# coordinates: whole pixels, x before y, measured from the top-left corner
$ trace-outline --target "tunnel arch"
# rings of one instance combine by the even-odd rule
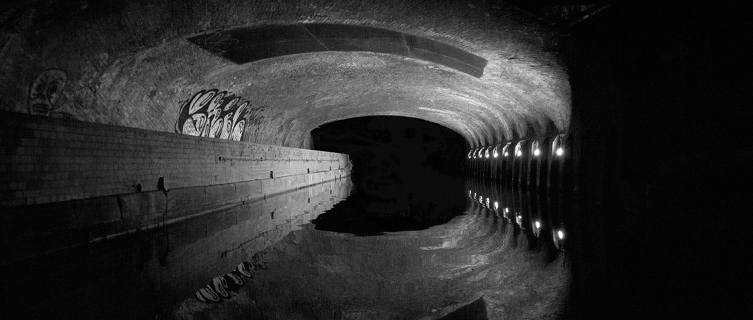
[[[570,90],[565,70],[556,53],[544,49],[543,42],[555,33],[513,6],[500,2],[479,2],[472,5],[457,2],[383,1],[354,3],[350,1],[190,1],[174,3],[153,0],[96,2],[59,0],[55,1],[20,1],[8,7],[9,14],[0,18],[15,31],[6,35],[0,57],[6,65],[2,72],[0,109],[33,114],[28,90],[36,79],[61,69],[68,78],[56,101],[49,103],[52,116],[162,131],[178,132],[180,110],[191,97],[203,90],[219,90],[249,103],[242,141],[307,148],[309,130],[330,119],[366,115],[391,114],[420,118],[443,125],[463,135],[471,148],[541,134],[551,122],[560,133],[568,130],[570,118]],[[305,29],[311,34],[343,33],[358,36],[357,30],[381,34],[383,42],[368,43],[351,36],[343,50],[303,50],[248,62],[216,54],[220,51],[231,52],[222,47],[207,51],[207,35],[224,35],[243,30],[260,30],[266,26],[291,30]],[[424,48],[426,56],[405,55],[396,40],[410,44],[403,49]],[[294,45],[304,46],[339,39],[335,36],[310,38]],[[482,73],[472,67],[481,65],[485,61]],[[235,123],[236,114],[225,122]]]

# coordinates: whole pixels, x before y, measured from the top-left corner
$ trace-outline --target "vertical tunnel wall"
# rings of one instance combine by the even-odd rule
[[[468,175],[484,180],[497,181],[508,188],[524,188],[531,191],[550,192],[573,194],[577,192],[577,185],[574,174],[575,167],[573,161],[574,150],[569,135],[554,135],[530,139],[514,140],[498,144],[471,149],[466,156]]]
[[[0,137],[2,141],[0,174],[4,177],[0,192],[0,204],[4,245],[17,247],[20,242],[34,242],[46,249],[80,243],[164,225],[190,217],[287,191],[350,175],[349,157],[344,154],[197,137],[61,119],[5,112],[0,112]]]

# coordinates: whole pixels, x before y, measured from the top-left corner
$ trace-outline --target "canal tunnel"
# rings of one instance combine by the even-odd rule
[[[737,168],[753,148],[728,137],[745,135],[742,84],[732,82],[736,49],[713,34],[745,29],[741,11],[734,8],[552,4],[489,0],[453,1],[268,1],[214,0],[158,1],[18,0],[0,6],[0,97],[2,264],[2,301],[23,317],[128,318],[233,318],[237,317],[341,319],[654,318],[739,311],[739,305],[708,293],[718,286],[734,286],[735,268],[708,278],[717,265],[690,253],[684,244],[705,228],[697,224],[709,209],[708,197],[742,199],[747,173]],[[51,260],[64,267],[32,281]],[[740,243],[733,232],[706,244]],[[713,149],[740,151],[719,161]],[[695,294],[682,289],[686,278],[702,279],[689,286]],[[678,250],[654,248],[653,243],[672,243]],[[108,289],[112,285],[124,286],[120,294]],[[35,288],[52,283],[44,295]],[[656,225],[677,225],[668,232]],[[721,103],[711,91],[727,97]]]

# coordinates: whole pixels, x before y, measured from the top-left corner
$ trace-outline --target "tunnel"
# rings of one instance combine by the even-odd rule
[[[0,5],[0,162],[1,300],[9,319],[162,319],[520,319],[747,318],[743,297],[749,235],[742,218],[750,204],[750,172],[747,163],[753,151],[747,135],[747,105],[751,98],[741,31],[750,29],[746,8],[729,5],[624,5],[485,0],[272,1],[218,0],[16,0]]]

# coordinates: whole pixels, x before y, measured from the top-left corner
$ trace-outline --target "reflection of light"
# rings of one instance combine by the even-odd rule
[[[560,147],[561,148],[557,148],[556,153],[557,156],[562,156],[564,153],[564,149]]]
[[[479,201],[482,202],[483,202],[483,196],[479,196]]]
[[[474,194],[473,198],[474,196],[474,200],[475,198],[477,194],[477,193],[474,192],[473,194]]]
[[[562,240],[563,238],[564,240],[564,232],[562,230],[558,230],[557,234],[558,238]]]
[[[504,208],[505,213],[508,213],[509,212],[509,208]]]
[[[489,154],[487,152],[485,155],[486,158],[489,158]]]
[[[495,158],[499,157],[498,156],[498,152],[496,151],[494,151],[493,156]]]
[[[510,154],[508,152],[504,152],[504,156],[506,157]]]
[[[522,151],[517,151],[517,156],[520,157],[522,156]]]
[[[537,229],[541,227],[541,225],[539,221],[535,221],[535,226]]]
[[[498,209],[499,206],[497,201],[495,201],[494,204],[494,208],[497,209]]]
[[[534,152],[534,156],[539,156],[540,152],[540,151],[539,149],[535,149]]]

